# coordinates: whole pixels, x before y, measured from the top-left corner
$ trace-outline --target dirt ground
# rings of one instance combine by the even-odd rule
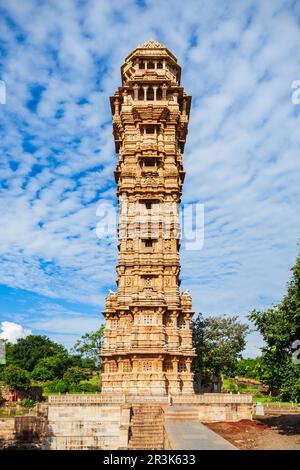
[[[226,439],[238,448],[242,450],[300,450],[300,414],[292,415],[270,415],[258,418],[252,421],[248,420],[244,420],[234,423],[223,422],[206,424],[209,428]]]

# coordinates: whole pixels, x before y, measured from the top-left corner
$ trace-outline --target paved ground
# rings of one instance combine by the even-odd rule
[[[206,426],[200,423],[185,423],[181,422],[179,423],[168,420],[165,426],[169,440],[171,444],[172,450],[236,450],[236,447],[211,430]]]
[[[240,449],[247,450],[300,450],[300,414],[293,415],[267,416],[251,421],[245,420],[235,423],[228,423],[224,422],[218,423],[210,423],[206,425],[211,429]]]

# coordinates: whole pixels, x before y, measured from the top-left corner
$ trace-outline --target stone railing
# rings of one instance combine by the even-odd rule
[[[183,404],[181,405],[189,404],[193,405],[202,404],[243,404],[252,403],[252,394],[237,394],[209,393],[190,395],[157,396],[152,395],[138,396],[122,394],[111,394],[111,395],[99,393],[100,394],[72,394],[50,395],[48,397],[48,403],[51,405],[74,405],[85,404],[106,405],[138,403],[156,403],[178,405]]]
[[[225,404],[252,403],[252,394],[237,394],[215,393],[203,393],[205,394],[185,395],[181,395],[175,396],[177,395],[172,396],[172,405],[183,404]]]
[[[72,394],[50,395],[48,397],[48,403],[50,404],[65,405],[69,404],[74,405],[85,404],[106,405],[121,404],[125,403],[125,397],[121,395],[107,395],[101,393],[97,394]]]
[[[72,394],[50,395],[48,397],[48,404],[53,405],[83,405],[85,404],[106,405],[140,403],[155,403],[166,404],[170,403],[170,396],[143,395],[137,396],[138,395],[115,394],[110,395],[104,394],[98,393],[100,394]]]
[[[126,403],[129,404],[145,403],[156,404],[166,404],[164,405],[170,404],[170,396],[161,396],[149,395],[145,396],[141,395],[127,395],[126,398]]]

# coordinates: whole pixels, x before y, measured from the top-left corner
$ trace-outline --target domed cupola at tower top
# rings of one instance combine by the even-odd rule
[[[164,136],[165,125],[170,116],[174,116],[178,138],[175,143],[179,145],[179,150],[183,152],[186,136],[191,103],[191,96],[185,93],[184,89],[180,84],[181,69],[175,56],[165,46],[154,40],[149,40],[136,48],[128,55],[121,69],[122,84],[110,99],[113,119],[113,130],[116,146],[116,151],[119,152],[121,144],[125,147],[133,145],[133,141],[140,140],[137,134],[144,131],[143,124],[154,124],[161,143]],[[127,139],[123,139],[123,134],[128,131]],[[133,117],[135,132],[131,123]]]
[[[122,83],[124,85],[130,85],[134,81],[160,81],[164,80],[167,84],[180,85],[181,67],[178,65],[176,57],[166,47],[155,40],[151,39],[140,45],[136,48],[126,57],[125,62],[121,67]]]

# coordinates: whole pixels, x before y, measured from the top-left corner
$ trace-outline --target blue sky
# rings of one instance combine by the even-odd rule
[[[108,289],[115,288],[116,241],[96,238],[95,228],[98,222],[96,212],[99,202],[115,203],[114,167],[116,163],[108,98],[120,83],[120,65],[132,49],[149,38],[154,38],[165,44],[174,52],[182,66],[182,83],[193,98],[188,138],[184,158],[187,173],[182,202],[194,201],[205,204],[205,242],[201,251],[182,251],[182,287],[191,289],[194,310],[208,314],[238,314],[243,320],[251,309],[266,307],[280,301],[296,255],[299,236],[299,185],[300,175],[299,152],[300,137],[299,126],[300,106],[292,104],[292,82],[300,78],[300,1],[138,1],[128,0],[116,1],[34,0],[5,2],[0,0],[0,44],[1,56],[0,79],[6,82],[7,104],[0,106],[1,155],[0,322],[13,322],[38,334],[46,334],[70,347],[79,335],[96,328],[103,320],[101,314]],[[256,334],[251,334],[246,355],[258,355],[261,342]]]

